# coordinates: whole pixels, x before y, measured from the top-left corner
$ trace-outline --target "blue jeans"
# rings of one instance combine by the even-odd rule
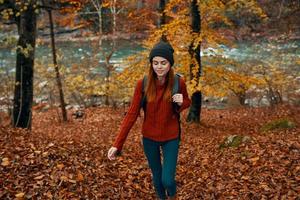
[[[179,138],[163,142],[159,142],[143,137],[143,144],[144,152],[147,158],[150,169],[151,169],[153,181],[156,193],[160,199],[167,199],[166,193],[167,191],[167,195],[173,197],[176,193],[176,180],[175,182],[176,168],[178,155],[179,145]],[[163,159],[163,163],[161,163],[161,159],[160,146],[162,149]]]

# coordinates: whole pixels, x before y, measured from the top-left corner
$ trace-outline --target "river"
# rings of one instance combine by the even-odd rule
[[[222,56],[244,62],[249,61],[267,61],[272,63],[274,61],[282,63],[288,66],[292,65],[300,70],[298,66],[295,66],[295,61],[296,59],[300,60],[300,40],[295,40],[284,43],[276,42],[262,42],[256,43],[244,42],[238,43],[233,47],[219,46],[224,51],[219,52],[215,49],[209,48],[203,51],[203,54],[216,54],[214,53],[222,54]],[[73,64],[82,62],[86,59],[90,58],[94,53],[93,52],[92,44],[95,41],[79,42],[57,42],[56,46],[60,53],[63,57],[58,61],[68,67]],[[117,40],[116,50],[112,56],[111,62],[120,66],[122,70],[122,60],[128,56],[136,53],[144,49],[136,41],[124,40]],[[14,72],[15,68],[15,50],[0,48],[0,68],[4,68],[9,69],[10,72]],[[52,63],[52,54],[50,45],[37,45],[35,55],[35,59],[36,59],[45,63]],[[104,41],[103,46],[104,53],[109,53],[111,49],[110,41]],[[104,61],[104,58],[99,51],[97,56],[100,63]]]

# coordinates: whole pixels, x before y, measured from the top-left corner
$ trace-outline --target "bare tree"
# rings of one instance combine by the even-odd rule
[[[67,120],[67,115],[66,106],[64,98],[64,93],[63,91],[61,78],[57,61],[57,57],[55,43],[54,27],[53,24],[52,11],[48,4],[47,6],[43,0],[43,2],[44,6],[48,8],[46,9],[49,17],[50,28],[51,42],[52,49],[53,61],[54,66],[56,75],[56,80],[59,93],[61,110],[62,112],[63,121],[66,122]]]
[[[116,50],[116,43],[117,19],[117,15],[122,11],[122,7],[121,9],[117,9],[117,0],[110,0],[110,11],[112,14],[113,27],[112,28],[112,41],[113,39],[111,50],[106,53],[104,49],[102,48],[103,40],[103,28],[102,24],[103,18],[102,19],[103,1],[101,0],[90,0],[90,1],[96,10],[97,11],[99,27],[98,49],[99,49],[101,53],[104,58],[104,67],[106,71],[105,78],[106,87],[105,102],[106,105],[109,105],[109,94],[111,78],[111,73],[115,71],[115,67],[112,63],[111,65],[111,59],[113,54]]]

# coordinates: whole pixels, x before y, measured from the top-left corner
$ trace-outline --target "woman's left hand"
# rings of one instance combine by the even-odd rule
[[[179,104],[177,105],[181,106],[183,102],[183,95],[179,93],[175,94],[172,96],[172,98],[173,102]]]

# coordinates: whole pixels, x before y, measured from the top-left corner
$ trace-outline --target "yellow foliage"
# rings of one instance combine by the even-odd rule
[[[3,9],[5,10],[1,11],[1,15],[4,20],[8,20],[13,14],[13,10],[11,9]]]
[[[32,54],[34,49],[33,48],[30,44],[26,44],[26,47],[24,48],[21,46],[17,46],[17,50],[19,50],[24,56],[28,58],[30,55],[31,54]]]
[[[263,12],[254,1],[231,1],[226,5],[219,0],[198,1],[199,9],[201,17],[201,29],[199,33],[193,33],[190,23],[190,1],[170,0],[167,4],[166,8],[164,12],[171,20],[160,28],[153,30],[148,39],[144,41],[143,46],[147,49],[126,59],[125,67],[122,73],[113,73],[110,81],[98,81],[98,85],[97,89],[93,89],[97,83],[86,84],[86,77],[80,76],[75,76],[71,77],[66,81],[68,86],[71,89],[84,92],[86,94],[98,92],[98,93],[109,94],[124,99],[129,100],[132,95],[137,80],[142,78],[145,73],[147,73],[149,65],[148,55],[151,48],[161,37],[163,34],[167,35],[168,40],[174,48],[174,52],[175,63],[174,67],[177,72],[183,75],[187,82],[187,86],[190,94],[198,90],[202,90],[205,95],[212,96],[224,96],[231,92],[238,94],[245,94],[252,86],[263,84],[261,79],[254,76],[243,70],[244,66],[231,60],[226,60],[222,59],[223,64],[218,57],[209,58],[211,66],[206,64],[202,66],[202,73],[199,82],[196,79],[190,80],[190,75],[196,77],[199,72],[199,67],[195,59],[190,57],[189,50],[190,46],[195,49],[199,45],[203,48],[210,47],[217,48],[219,44],[231,44],[224,35],[223,30],[214,28],[213,23],[222,23],[229,26],[232,24],[226,17],[224,13],[229,10],[236,8],[249,10],[255,14],[265,17]],[[110,6],[107,2],[104,6]],[[191,66],[195,66],[191,71]]]
[[[121,72],[123,73],[116,73],[113,77],[114,81],[115,79],[114,86],[117,87],[113,89],[118,90],[119,90],[119,97],[125,100],[129,100],[132,96],[137,80],[142,79],[145,74],[147,73],[149,65],[148,55],[148,51],[143,51],[135,55],[128,57],[125,61],[125,66],[128,66]]]

